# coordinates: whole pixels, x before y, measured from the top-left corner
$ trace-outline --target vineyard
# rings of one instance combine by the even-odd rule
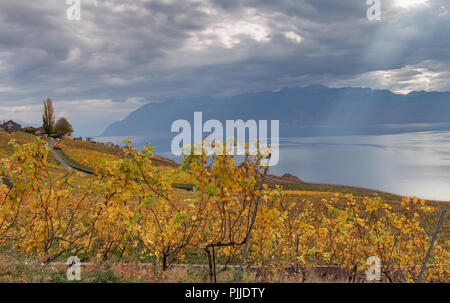
[[[398,200],[384,200],[379,197],[364,197],[338,193],[286,190],[279,186],[269,186],[264,183],[267,167],[263,166],[265,155],[247,155],[239,165],[232,156],[186,156],[181,167],[173,168],[156,166],[152,146],[147,146],[141,151],[135,151],[130,140],[120,153],[113,149],[98,150],[60,144],[60,148],[73,160],[89,167],[95,173],[88,176],[75,172],[63,174],[49,156],[49,151],[44,142],[37,140],[33,142],[9,142],[8,153],[3,153],[0,165],[0,175],[10,180],[12,187],[0,185],[0,248],[37,258],[44,263],[64,262],[69,256],[78,256],[83,262],[100,263],[140,263],[153,265],[162,275],[181,265],[205,265],[207,281],[218,281],[218,268],[235,267],[243,260],[245,267],[256,269],[255,281],[266,281],[265,272],[293,272],[304,278],[315,268],[338,268],[344,273],[346,281],[354,281],[371,266],[365,261],[375,255],[381,262],[382,280],[390,282],[414,282],[418,276],[443,204],[421,201],[415,198],[402,198]],[[449,220],[447,216],[433,249],[423,280],[427,282],[450,282],[449,270],[450,254]],[[193,191],[181,190],[173,187],[175,183],[192,183]],[[235,274],[226,278],[233,282]]]

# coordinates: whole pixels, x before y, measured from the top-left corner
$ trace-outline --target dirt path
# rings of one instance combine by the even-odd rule
[[[70,172],[73,170],[75,170],[87,175],[89,174],[86,172],[76,168],[71,165],[54,149],[55,141],[51,140],[47,140],[47,145],[50,149],[50,151],[51,153],[64,169]]]
[[[70,172],[72,169],[68,164],[53,148],[54,143],[49,143],[51,142],[47,141],[47,144],[50,148],[50,152],[60,164],[63,168]]]

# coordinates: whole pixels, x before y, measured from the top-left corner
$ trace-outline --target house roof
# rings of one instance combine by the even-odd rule
[[[35,129],[35,133],[45,133],[45,129],[42,127],[37,128]]]
[[[12,120],[8,120],[10,121],[6,121],[6,122],[2,124],[5,125],[12,123],[13,124],[20,125],[20,124]]]
[[[0,124],[0,126],[6,127],[11,124],[14,125],[21,127],[22,126],[18,123],[12,120],[8,120],[10,121],[7,121],[2,124]]]

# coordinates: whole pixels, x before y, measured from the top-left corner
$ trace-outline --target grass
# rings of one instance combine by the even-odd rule
[[[209,282],[208,269],[205,265],[173,265],[164,273],[159,265],[151,264],[143,264],[137,265],[130,263],[97,263],[81,264],[81,281],[69,281],[66,274],[67,266],[64,262],[44,264],[37,258],[4,252],[0,252],[0,283],[205,283]],[[244,268],[241,281],[245,283],[264,282],[280,283],[305,282],[332,282],[343,283],[348,282],[347,274],[331,268],[316,268],[301,272],[297,272],[267,268]],[[236,267],[228,267],[218,266],[217,271],[217,282],[234,282],[236,274]],[[364,282],[365,275],[359,274],[357,281]]]
[[[116,147],[105,145],[105,144],[86,141],[76,140],[60,140],[56,145],[62,149],[81,149],[87,151],[91,151],[98,152],[115,156],[119,158],[123,156],[123,153],[121,149]]]
[[[138,282],[137,280],[120,276],[120,271],[113,269],[112,265],[107,263],[103,264],[94,264],[90,266],[82,266],[81,281],[69,281],[67,278],[67,265],[64,263],[42,264],[38,258],[2,252],[0,255],[0,282],[3,283],[115,283]]]

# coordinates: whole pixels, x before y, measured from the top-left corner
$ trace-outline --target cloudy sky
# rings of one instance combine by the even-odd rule
[[[264,91],[315,84],[322,84],[334,87],[354,86],[389,89],[398,93],[407,93],[413,90],[450,91],[450,0],[381,0],[381,21],[369,21],[365,15],[370,6],[363,0],[107,0],[81,0],[81,21],[68,21],[66,11],[69,7],[65,0],[0,0],[0,119],[12,119],[39,124],[41,117],[42,100],[47,97],[53,98],[57,117],[66,116],[80,135],[98,135],[113,121],[121,119],[144,103],[188,96],[225,96],[245,92]]]

